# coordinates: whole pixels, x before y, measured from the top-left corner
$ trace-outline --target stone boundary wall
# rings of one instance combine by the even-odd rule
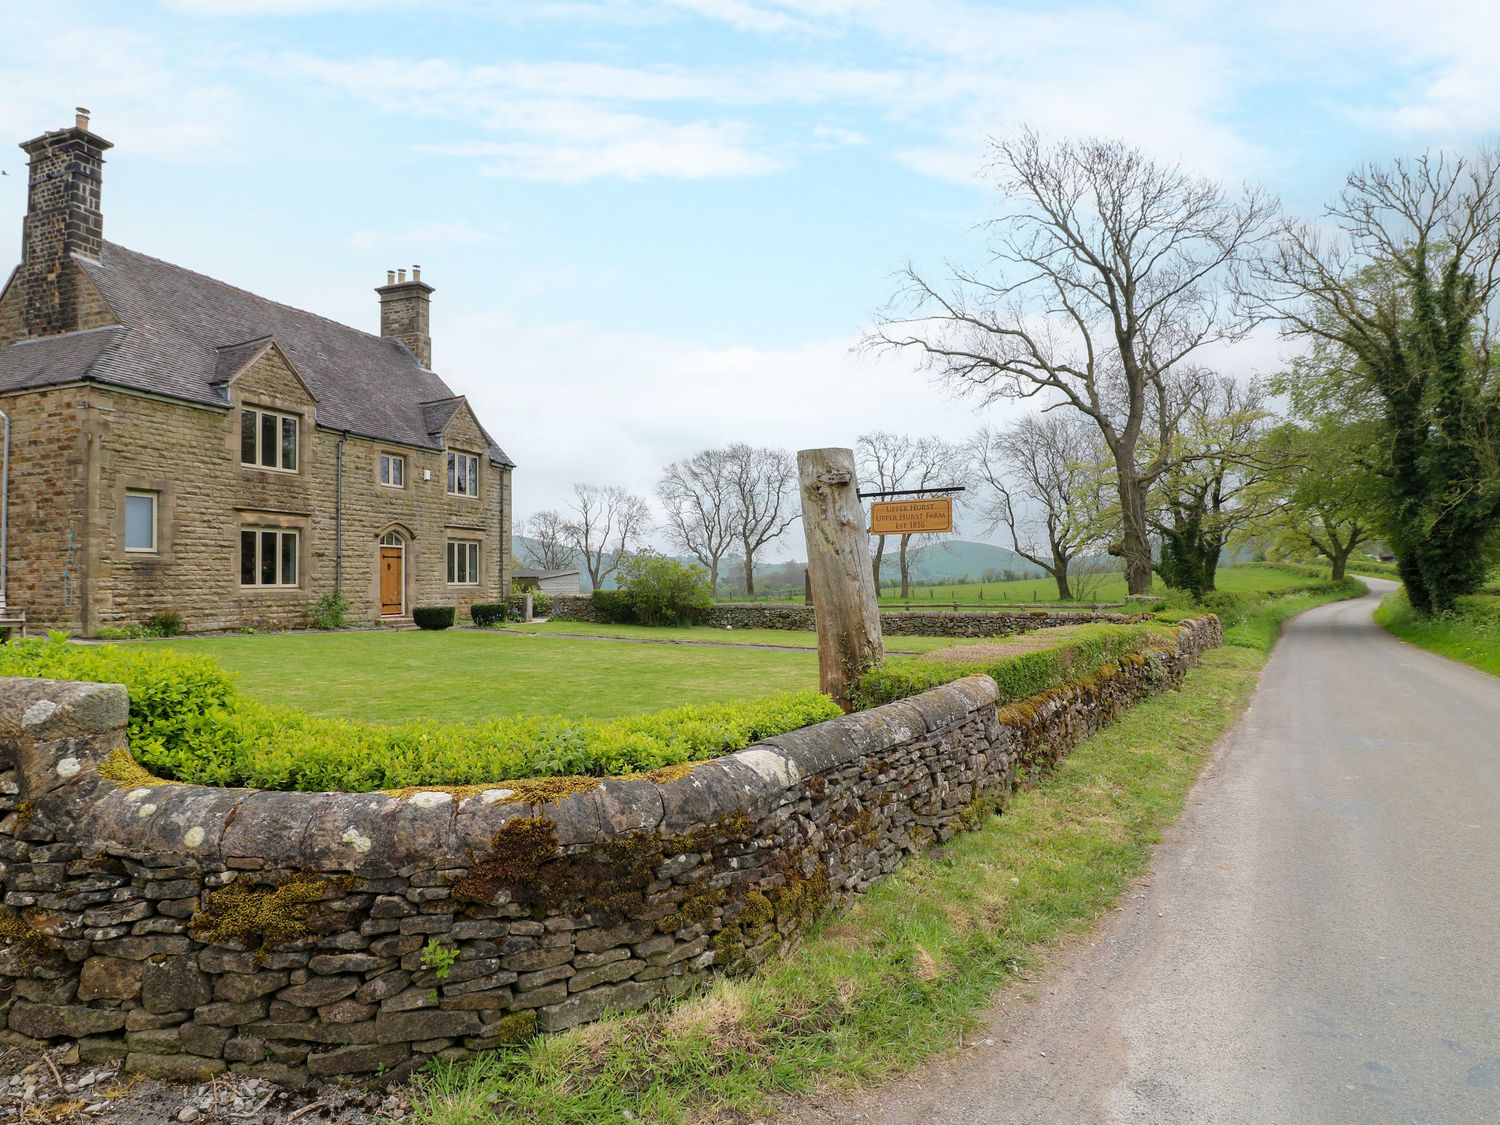
[[[1041,628],[1095,622],[1122,624],[1149,619],[1148,613],[1123,613],[1087,610],[1034,610],[1030,611],[881,611],[880,616],[884,636],[913,636],[1001,637]],[[723,605],[712,607],[703,623],[714,628],[750,629],[815,630],[815,618],[812,606],[769,604],[765,605]],[[595,609],[589,597],[559,595],[551,597],[551,618],[607,624],[609,620]]]
[[[1175,683],[1222,632],[1213,617],[1183,623],[1174,648],[1131,659],[1092,678],[997,710],[995,682],[979,675],[900,701],[772,738],[726,757],[649,777],[578,781],[558,799],[527,803],[524,792],[498,786],[385,794],[291,793],[116,782],[125,751],[128,699],[123,686],[0,678],[0,1029],[0,1041],[28,1044],[76,1039],[84,1061],[123,1060],[126,1071],[196,1081],[230,1068],[292,1085],[332,1075],[401,1074],[431,1057],[454,1058],[680,993],[712,971],[743,972],[771,956],[839,897],[865,889],[917,851],[999,811],[1021,770],[1048,763],[1143,696]]]

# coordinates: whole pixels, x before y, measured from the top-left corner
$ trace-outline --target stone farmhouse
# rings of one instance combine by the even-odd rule
[[[380,335],[376,336],[267,299],[104,240],[100,198],[106,140],[90,131],[87,111],[80,110],[74,127],[49,132],[21,145],[30,158],[22,259],[0,295],[0,407],[9,425],[5,534],[0,537],[0,609],[11,618],[88,635],[175,610],[189,631],[293,626],[319,597],[341,587],[357,619],[401,623],[417,605],[466,605],[498,599],[511,576],[511,463],[472,410],[431,368],[430,296],[419,269],[392,271],[378,289]]]

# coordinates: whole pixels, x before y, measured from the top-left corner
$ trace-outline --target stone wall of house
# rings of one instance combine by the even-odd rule
[[[93,437],[93,418],[85,388],[75,386],[0,397],[0,407],[12,418],[6,603],[27,613],[29,623],[81,631],[87,590],[84,562],[91,527],[86,495],[89,469],[96,447]]]
[[[92,634],[100,627],[139,624],[156,611],[179,611],[188,631],[296,627],[304,609],[334,587],[337,542],[342,538],[343,584],[355,620],[379,620],[378,540],[394,530],[405,542],[407,613],[418,604],[466,605],[499,598],[512,565],[510,539],[510,472],[482,457],[486,444],[467,411],[456,414],[445,437],[452,448],[481,453],[482,485],[476,498],[447,495],[444,452],[405,447],[350,435],[343,444],[343,530],[335,522],[340,434],[316,428],[316,406],[274,349],[234,381],[229,410],[175,403],[99,386],[9,395],[3,402],[13,418],[11,602],[27,611],[30,624]],[[240,403],[300,414],[299,472],[280,472],[241,465],[238,442]],[[298,586],[288,588],[241,587],[238,577],[241,528],[296,528],[301,532]],[[158,550],[147,554],[125,551],[123,503],[127,490],[146,490],[158,495]],[[447,540],[478,540],[481,582],[470,585],[447,584]],[[405,456],[405,487],[382,486],[377,475],[381,452]],[[74,576],[66,605],[63,570]]]
[[[24,1043],[77,1040],[84,1059],[123,1058],[126,1070],[196,1080],[230,1068],[285,1082],[410,1067],[434,1055],[449,1059],[678,993],[711,971],[741,972],[765,960],[838,897],[864,889],[920,850],[1001,809],[1018,771],[1046,763],[1143,696],[1173,683],[1222,635],[1213,617],[1182,625],[1176,649],[1129,661],[1090,681],[997,710],[994,682],[983,675],[764,741],[717,760],[652,777],[509,783],[511,787],[393,794],[281,793],[117,781],[126,747],[127,696],[122,686],[0,679],[0,1039]]]
[[[1040,628],[1095,622],[1128,623],[1143,620],[1150,615],[1139,613],[1126,614],[1091,610],[1066,610],[925,612],[887,610],[880,613],[882,633],[889,636],[1001,637]],[[790,604],[736,605],[713,606],[703,623],[709,627],[732,629],[769,629],[811,631],[815,629],[815,615],[812,606]],[[605,623],[609,620],[594,607],[589,596],[554,596],[551,600],[551,616],[555,619]]]

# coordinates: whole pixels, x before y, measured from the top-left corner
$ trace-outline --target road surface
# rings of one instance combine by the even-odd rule
[[[1032,986],[1009,989],[977,1043],[851,1103],[798,1105],[787,1122],[902,1125],[1174,1123],[1500,1123],[1500,680],[1396,641],[1372,622],[1370,612],[1393,583],[1370,580],[1371,596],[1315,609],[1287,625],[1249,711],[1198,783],[1182,820],[1159,848],[1148,877],[1089,939],[1063,954]]]

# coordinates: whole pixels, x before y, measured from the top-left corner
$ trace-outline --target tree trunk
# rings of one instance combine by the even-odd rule
[[[902,600],[908,600],[910,596],[910,576],[908,556],[909,535],[903,535],[900,539],[899,549],[900,595]]]
[[[753,561],[748,540],[742,540],[744,551],[744,568],[746,591],[749,598],[753,601],[755,594],[753,571]]]
[[[1152,564],[1146,517],[1146,491],[1139,480],[1123,468],[1117,471],[1118,488],[1123,526],[1123,556],[1128,594],[1150,594],[1152,585]]]
[[[710,567],[710,575],[711,595],[717,597],[719,559],[716,557],[712,559]]]
[[[872,579],[864,513],[857,496],[857,482],[853,452],[846,449],[800,450],[798,467],[808,562],[808,581],[812,593],[819,646],[820,689],[834,698],[846,711],[852,710],[852,694],[860,676],[883,661],[883,647],[876,591]]]
[[[874,550],[872,558],[872,575],[878,599],[882,588],[881,579],[881,569],[885,544],[885,536],[876,536]]]

